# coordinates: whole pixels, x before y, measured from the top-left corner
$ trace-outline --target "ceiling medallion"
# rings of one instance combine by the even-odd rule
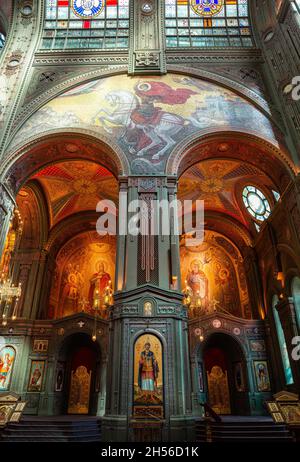
[[[210,17],[220,13],[224,6],[224,0],[191,0],[191,7],[194,12],[198,15],[201,16]]]
[[[214,328],[219,329],[222,325],[221,321],[218,319],[214,319],[212,323],[212,324]]]
[[[78,151],[79,149],[79,147],[77,145],[69,143],[69,145],[68,143],[65,147],[66,151],[70,153],[74,153]]]
[[[85,178],[79,178],[75,180],[74,179],[73,185],[74,191],[81,195],[91,195],[95,193],[96,193],[97,188],[93,181],[89,180]]]
[[[226,152],[228,151],[230,147],[229,146],[227,143],[222,143],[218,145],[218,151],[221,152]]]
[[[91,18],[97,16],[103,11],[104,5],[104,0],[72,0],[72,9],[77,16],[85,18]]]
[[[222,191],[224,188],[224,183],[222,179],[221,178],[217,178],[211,177],[203,180],[200,185],[201,190],[206,193],[216,193]]]

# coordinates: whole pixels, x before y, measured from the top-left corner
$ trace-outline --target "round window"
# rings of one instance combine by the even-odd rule
[[[256,219],[262,221],[266,220],[270,216],[271,212],[270,205],[267,199],[263,193],[257,188],[253,186],[246,186],[243,191],[243,201],[248,212]]]

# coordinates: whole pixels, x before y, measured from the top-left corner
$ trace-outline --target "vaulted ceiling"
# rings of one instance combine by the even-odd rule
[[[118,187],[117,182],[113,175],[105,168],[93,162],[81,161],[66,161],[61,163],[55,164],[47,167],[35,174],[33,178],[41,184],[46,196],[49,207],[50,218],[50,222],[52,226],[56,224],[63,219],[73,214],[85,211],[95,211],[99,200],[104,199],[113,200],[117,205],[118,197]]]
[[[244,162],[233,160],[215,159],[217,160],[206,160],[198,163],[188,169],[182,176],[179,181],[178,194],[179,199],[184,200],[188,199],[193,200],[203,200],[205,212],[212,211],[231,217],[238,221],[249,229],[252,221],[252,218],[246,210],[242,201],[242,190],[246,185],[259,184],[265,187],[264,191],[270,191],[270,198],[272,201],[272,189],[276,189],[267,175],[262,172],[254,166]]]

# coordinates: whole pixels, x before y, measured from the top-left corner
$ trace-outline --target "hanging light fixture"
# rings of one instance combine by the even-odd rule
[[[22,294],[22,290],[21,283],[15,286],[12,282],[12,279],[10,275],[10,267],[12,254],[15,248],[17,240],[22,235],[23,223],[19,210],[15,209],[13,218],[10,225],[10,230],[7,237],[7,245],[3,255],[0,260],[1,270],[2,272],[0,280],[0,313],[2,313],[2,325],[6,327],[10,314],[13,321],[17,319],[19,308],[19,301]]]
[[[109,280],[108,284],[105,289],[104,298],[104,304],[106,309],[113,305],[113,293],[111,280]]]
[[[2,313],[2,325],[6,327],[8,318],[12,313],[12,320],[16,320],[18,314],[19,304],[19,300],[21,296],[22,292],[21,283],[18,285],[13,285],[10,277],[4,278],[3,276],[0,281],[0,309]]]
[[[113,295],[112,284],[111,280],[109,280],[108,285],[105,287],[103,296],[97,288],[95,291],[93,306],[95,314],[94,319],[94,327],[92,336],[92,340],[95,342],[97,339],[97,318],[100,314],[100,310],[108,310],[111,305],[112,307],[113,303]]]
[[[183,299],[183,303],[189,310],[189,308],[191,304],[191,296],[190,291],[191,293],[189,286],[187,284],[187,280],[185,280],[185,287],[182,292],[184,297]]]

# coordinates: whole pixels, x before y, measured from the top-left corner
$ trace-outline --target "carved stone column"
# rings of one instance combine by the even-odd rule
[[[161,74],[166,73],[166,61],[163,42],[164,38],[163,30],[164,30],[163,2],[159,0],[135,0],[131,2],[131,17],[130,40],[129,74],[145,74],[154,73]]]
[[[284,333],[291,366],[293,374],[295,387],[299,389],[300,383],[300,374],[299,361],[295,361],[292,356],[292,351],[294,347],[292,343],[293,338],[300,335],[298,329],[295,308],[292,298],[286,298],[278,302],[276,308],[279,314],[280,319]]]
[[[134,426],[141,418],[147,420],[147,405],[143,402],[137,404],[133,395],[139,388],[136,374],[139,357],[136,349],[137,341],[145,342],[149,336],[160,350],[162,359],[159,368],[159,379],[164,391],[163,401],[158,401],[156,408],[156,422],[161,423],[162,441],[178,441],[192,439],[191,428],[193,424],[191,397],[191,379],[188,346],[187,312],[182,303],[180,288],[179,240],[176,234],[176,209],[169,214],[169,203],[176,198],[176,181],[165,177],[130,177],[126,186],[125,179],[121,187],[129,206],[132,200],[141,200],[140,209],[128,212],[128,221],[139,213],[137,226],[141,231],[149,230],[145,234],[118,236],[118,248],[120,252],[117,263],[116,290],[110,318],[110,342],[108,356],[108,364],[114,364],[115,368],[107,367],[107,388],[106,411],[103,421],[103,439],[110,441],[131,441],[134,437]],[[156,201],[164,201],[167,209],[157,206],[162,204],[152,204]],[[164,218],[171,233],[167,232],[163,225]],[[119,210],[119,215],[127,214],[127,210]]]

